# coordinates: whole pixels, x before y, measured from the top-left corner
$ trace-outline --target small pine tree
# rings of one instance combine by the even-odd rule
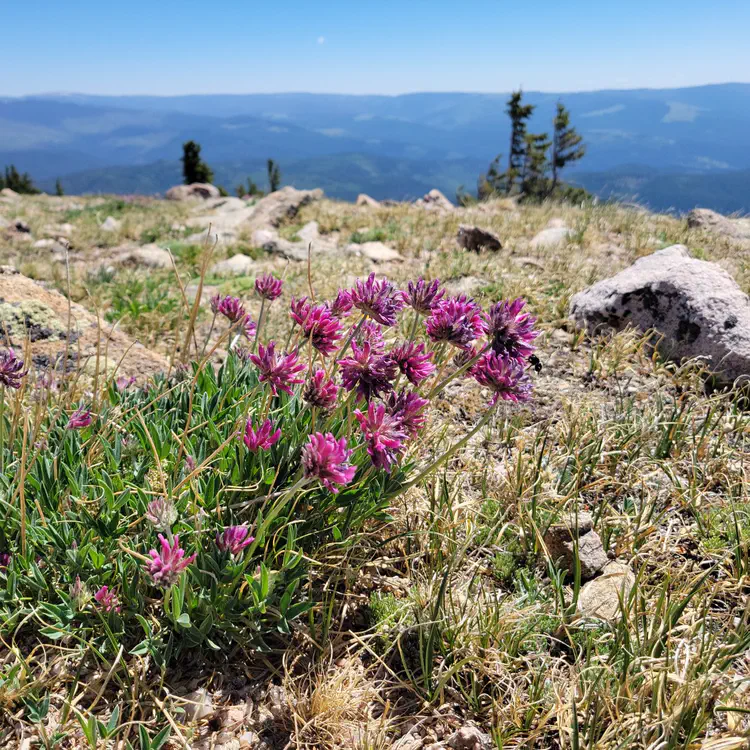
[[[535,106],[522,104],[523,93],[520,89],[511,95],[507,103],[506,112],[511,120],[511,129],[510,150],[508,160],[508,166],[505,176],[504,192],[509,195],[514,188],[522,170],[526,152],[526,144],[525,140],[527,123],[533,112]]]
[[[269,193],[275,192],[279,189],[281,182],[281,173],[278,164],[272,159],[268,159],[267,164],[267,169],[269,188]]]
[[[181,160],[183,164],[183,175],[185,184],[202,183],[212,183],[213,179],[213,173],[211,169],[200,157],[201,148],[199,144],[191,140],[183,143],[183,155]]]
[[[490,165],[486,175],[481,175],[478,182],[478,196],[480,200],[486,199],[492,194],[501,194],[506,192],[507,180],[507,173],[501,170],[500,166],[502,155],[498,155]]]
[[[570,124],[570,117],[569,113],[562,103],[557,102],[557,112],[554,122],[554,131],[552,161],[552,178],[551,191],[557,187],[560,172],[567,164],[581,159],[585,154],[585,148],[582,138]]]
[[[58,196],[64,196],[64,190],[60,179],[59,178],[56,180],[55,187],[55,194]]]
[[[32,179],[28,173],[20,174],[14,165],[5,166],[4,174],[4,178],[0,178],[0,189],[4,188],[8,188],[19,194],[39,194],[40,192],[34,185]]]
[[[549,193],[549,181],[547,175],[549,165],[548,156],[549,149],[552,144],[547,133],[537,134],[531,134],[527,133],[524,138],[525,150],[523,164],[520,179],[520,187],[521,195],[526,199],[542,199]]]
[[[247,194],[251,196],[258,196],[263,194],[257,185],[252,179],[253,178],[248,177],[247,182]]]

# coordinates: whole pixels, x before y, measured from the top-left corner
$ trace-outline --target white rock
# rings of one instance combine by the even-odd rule
[[[414,205],[433,210],[442,210],[449,211],[454,209],[455,207],[442,192],[436,189],[432,189],[424,196],[416,201]]]
[[[118,231],[121,227],[121,222],[109,215],[105,220],[100,227],[101,231],[110,232]]]
[[[565,227],[550,227],[540,231],[531,241],[529,246],[533,249],[548,249],[560,246],[566,242],[570,236],[571,232],[569,228]]]
[[[621,618],[620,598],[627,607],[629,595],[635,582],[635,576],[628,566],[617,562],[612,562],[605,566],[602,575],[586,583],[581,587],[577,605],[578,611],[582,616],[589,617],[610,621],[615,621]]]
[[[631,266],[613,277],[600,282],[577,294],[571,300],[570,313],[575,322],[593,332],[605,328],[620,330],[632,326],[644,331],[656,329],[662,336],[657,345],[664,356],[677,361],[687,358],[705,358],[709,367],[723,383],[750,375],[750,300],[726,271],[716,264],[691,258],[687,249],[681,245],[675,245],[640,259]]]
[[[228,259],[220,261],[213,265],[210,270],[211,274],[217,276],[231,276],[248,275],[254,272],[255,266],[255,261],[248,256],[241,254],[236,254]]]
[[[115,260],[123,265],[128,265],[138,267],[145,267],[157,269],[172,269],[172,263],[169,252],[155,244],[149,244],[139,247],[126,247],[123,252],[115,256]]]
[[[54,239],[49,238],[45,239],[41,239],[34,242],[32,246],[33,248],[42,249],[46,249],[54,247],[56,243]]]
[[[192,244],[213,246],[214,245],[226,247],[235,243],[237,239],[237,235],[236,231],[225,229],[217,231],[216,230],[207,228],[200,232],[192,234],[185,238],[185,242]]]
[[[396,261],[402,261],[403,257],[399,252],[385,245],[381,242],[368,242],[360,244],[351,244],[346,247],[347,252],[363,256],[376,263]]]
[[[171,188],[165,193],[168,200],[181,201],[196,199],[200,199],[207,200],[213,198],[220,198],[219,190],[213,185],[205,183],[195,183],[188,185],[178,185]]]
[[[702,229],[729,236],[736,238],[745,238],[750,237],[750,232],[742,222],[735,221],[709,209],[703,208],[697,208],[688,213],[687,218],[687,223],[689,227],[696,229]]]
[[[184,696],[184,702],[183,706],[185,713],[185,718],[188,723],[199,721],[211,715],[215,709],[211,697],[205,689],[198,689]]]
[[[308,190],[300,190],[287,186],[262,198],[254,205],[250,207],[251,213],[247,220],[251,228],[258,229],[277,228],[284,219],[294,218],[302,206],[306,205],[313,201],[320,200],[323,196],[322,189]]]
[[[310,221],[301,228],[297,233],[300,240],[307,243],[316,241],[320,238],[319,229],[318,221]]]
[[[356,206],[373,207],[378,207],[381,205],[377,200],[366,194],[363,193],[358,195],[356,202]]]

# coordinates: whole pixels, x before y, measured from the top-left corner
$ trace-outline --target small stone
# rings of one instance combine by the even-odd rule
[[[198,689],[183,697],[185,702],[182,706],[185,712],[185,720],[189,723],[199,721],[211,715],[215,711],[212,699],[205,689]]]
[[[242,750],[254,750],[260,742],[261,740],[260,736],[256,733],[252,731],[247,731],[239,736],[239,745]]]
[[[550,527],[544,535],[544,542],[553,563],[573,575],[576,567],[576,545],[582,579],[592,578],[607,564],[608,558],[600,537],[593,529],[593,520],[591,514],[587,512],[579,512],[565,517],[561,522]]]
[[[478,252],[484,249],[492,251],[496,251],[500,250],[502,246],[499,238],[494,234],[477,226],[464,225],[460,225],[458,231],[456,239],[459,246],[469,251]]]
[[[616,562],[610,562],[605,566],[602,575],[588,582],[581,587],[577,605],[579,613],[583,616],[596,618],[609,621],[619,620],[621,616],[620,597],[626,605],[632,588],[635,584],[635,576],[627,565]]]
[[[363,194],[359,194],[356,200],[356,205],[362,207],[378,207],[381,205],[377,200],[366,194],[362,193]]]
[[[148,244],[143,246],[128,248],[120,255],[116,259],[120,264],[138,267],[143,267],[159,269],[168,269],[172,268],[171,253],[155,244]]]
[[[182,201],[193,199],[198,199],[207,200],[213,198],[220,198],[219,190],[213,185],[204,183],[194,183],[189,185],[178,185],[171,188],[166,192],[166,196],[167,200]]]
[[[32,247],[36,249],[45,249],[52,248],[56,244],[55,240],[47,238],[48,239],[42,239],[38,240],[33,243]]]
[[[541,231],[531,240],[530,247],[535,250],[542,249],[549,249],[560,246],[566,242],[570,236],[571,232],[569,228],[563,226],[561,227],[549,227]]]
[[[17,219],[12,222],[11,228],[15,231],[19,233],[23,233],[27,234],[31,232],[30,226],[24,221],[20,219]]]
[[[432,189],[424,196],[416,201],[415,201],[414,205],[430,210],[436,210],[451,211],[456,207],[447,198],[443,193],[436,189]]]
[[[255,267],[255,261],[247,255],[237,253],[228,259],[220,261],[213,265],[210,270],[211,274],[217,276],[242,276],[251,274]]]
[[[398,261],[402,261],[403,257],[399,252],[385,245],[381,242],[372,241],[359,244],[354,243],[347,246],[346,250],[351,253],[361,255],[376,263]]]
[[[269,709],[275,720],[280,721],[284,719],[289,714],[290,708],[288,703],[289,699],[284,688],[280,686],[275,685],[270,688],[268,693]]]
[[[105,220],[100,227],[101,230],[107,232],[113,232],[118,231],[121,227],[121,222],[109,215]]]
[[[453,750],[489,750],[493,745],[492,739],[488,734],[481,732],[478,728],[471,726],[465,726],[456,731],[445,741],[447,746]]]

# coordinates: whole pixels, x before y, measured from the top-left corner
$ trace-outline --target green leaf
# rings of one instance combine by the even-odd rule
[[[182,613],[176,620],[177,624],[181,627],[186,628],[191,628],[191,622],[190,617],[188,613]]]

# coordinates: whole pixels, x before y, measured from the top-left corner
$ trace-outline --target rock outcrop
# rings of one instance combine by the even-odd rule
[[[362,207],[371,207],[375,208],[380,206],[380,204],[377,200],[366,194],[362,193],[363,194],[359,194],[356,200],[356,205]]]
[[[678,361],[689,358],[702,358],[720,382],[730,382],[750,375],[750,300],[726,271],[716,264],[692,258],[685,246],[675,245],[638,260],[633,265],[611,278],[601,281],[576,295],[571,299],[570,313],[575,322],[593,332],[603,329],[621,330],[631,325],[643,331],[655,329],[660,335],[656,343],[663,356]]]
[[[179,201],[183,201],[193,199],[201,199],[206,200],[220,197],[220,192],[215,186],[207,183],[193,183],[189,185],[178,185],[171,188],[166,192],[165,197],[170,200]]]
[[[154,374],[169,369],[165,358],[137,343],[123,332],[98,321],[95,315],[76,303],[70,303],[71,323],[71,335],[68,343],[68,299],[58,292],[51,290],[20,274],[13,267],[3,266],[0,271],[0,326],[2,343],[23,351],[26,338],[31,341],[31,361],[27,363],[34,370],[70,371],[81,368],[92,377],[97,370],[100,374],[134,376],[141,381]]]
[[[422,207],[431,210],[440,210],[449,211],[454,209],[455,207],[442,192],[436,189],[432,189],[424,196],[414,202],[414,205]]]
[[[459,246],[469,251],[478,252],[485,249],[492,251],[498,251],[502,247],[500,239],[493,233],[487,230],[482,229],[478,226],[460,225],[458,231],[456,239]]]
[[[746,220],[732,220],[714,211],[704,208],[696,208],[688,213],[687,218],[687,223],[690,228],[710,231],[738,239],[750,239],[750,223]]]

